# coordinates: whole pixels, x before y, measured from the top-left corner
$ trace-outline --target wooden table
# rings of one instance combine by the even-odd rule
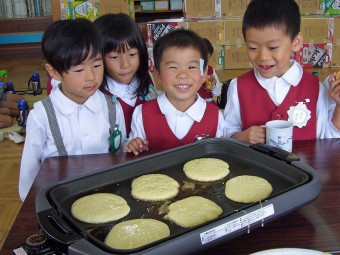
[[[299,156],[302,160],[320,173],[321,181],[321,194],[315,201],[299,209],[269,223],[265,223],[264,227],[253,230],[246,234],[201,253],[202,254],[247,254],[258,251],[272,248],[287,247],[302,248],[323,251],[331,251],[340,250],[340,139],[323,139],[325,140],[294,142],[293,153]],[[97,170],[108,168],[114,164],[121,163],[137,157],[124,154],[118,157],[111,154],[101,154],[99,155],[74,156],[59,158],[50,158],[45,160],[29,194],[18,215],[0,253],[2,255],[12,254],[13,248],[25,241],[28,236],[39,232],[35,210],[35,195],[43,188],[53,182],[73,178]]]

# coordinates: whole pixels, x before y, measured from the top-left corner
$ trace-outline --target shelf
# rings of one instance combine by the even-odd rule
[[[135,21],[138,23],[143,23],[156,20],[157,19],[173,19],[182,18],[183,16],[183,12],[179,10],[180,11],[168,10],[161,10],[159,11],[151,11],[135,12]]]
[[[5,33],[12,33],[25,32],[44,31],[47,27],[49,25],[52,23],[52,16],[43,16],[45,17],[24,18],[22,18],[0,19],[0,34]]]

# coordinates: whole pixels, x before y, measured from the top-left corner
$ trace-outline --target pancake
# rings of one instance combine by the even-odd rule
[[[185,175],[190,179],[198,181],[209,182],[218,180],[222,179],[229,174],[229,164],[224,161],[219,159],[213,158],[199,158],[201,159],[197,159],[191,160],[186,163],[185,164],[183,168]]]
[[[130,249],[137,248],[164,238],[170,236],[170,230],[168,226],[164,223],[160,221],[152,219],[134,219],[119,223],[113,227],[107,236],[104,243],[113,248],[118,249]]]
[[[117,220],[122,218],[126,216],[130,212],[130,208],[125,199],[121,197],[114,194],[106,193],[98,193],[82,197],[77,200],[72,204],[71,211],[72,215],[77,219],[84,222],[91,223],[104,223]]]
[[[143,175],[133,180],[131,187],[132,187],[132,196],[136,199],[147,201],[164,201],[172,198],[176,196],[179,192],[179,188],[180,186],[178,182],[172,178],[166,175],[162,174],[146,174],[148,175]]]
[[[185,228],[193,227],[209,221],[216,218],[222,214],[222,209],[217,204],[210,200],[199,196],[193,196],[177,201],[169,205],[168,210],[168,214],[164,218],[168,220],[172,221],[178,225]]]
[[[236,202],[245,203],[252,203],[260,201],[266,198],[271,194],[273,189],[271,184],[263,178],[257,176],[243,175],[244,176],[239,176],[231,179],[226,182],[225,189],[225,194],[227,198]]]

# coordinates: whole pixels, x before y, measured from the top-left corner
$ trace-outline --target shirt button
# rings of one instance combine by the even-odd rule
[[[79,109],[82,110],[83,108],[83,106],[80,106]]]
[[[280,114],[276,114],[275,118],[278,119],[282,118],[281,117],[281,115]]]
[[[86,137],[89,135],[86,133],[84,133],[83,136]]]

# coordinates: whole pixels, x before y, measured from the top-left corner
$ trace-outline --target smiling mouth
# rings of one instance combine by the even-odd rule
[[[187,89],[191,87],[191,85],[176,85],[176,88],[181,89]]]
[[[265,71],[268,70],[269,70],[275,66],[273,65],[259,65],[260,68]]]

